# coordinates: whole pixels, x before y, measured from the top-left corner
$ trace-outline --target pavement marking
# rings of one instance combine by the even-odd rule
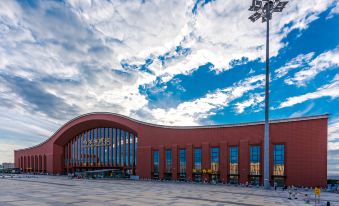
[[[260,206],[262,205],[253,204],[243,203],[230,201],[226,201],[213,199],[200,198],[192,197],[179,196],[175,196],[175,198],[185,199],[192,200],[204,201],[214,203],[218,203],[231,204],[247,206]]]
[[[47,184],[53,185],[66,186],[72,186],[70,187],[74,186],[78,186],[77,185],[73,185],[61,183],[50,182],[42,181],[37,181],[27,180],[19,179],[21,180],[17,179],[6,179],[9,180],[13,180],[17,181],[30,182],[36,183]]]

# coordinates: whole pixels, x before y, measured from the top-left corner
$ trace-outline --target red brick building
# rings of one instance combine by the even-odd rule
[[[113,176],[118,174],[125,176],[136,175],[142,178],[148,178],[193,181],[213,181],[218,182],[263,184],[263,151],[264,123],[260,122],[193,127],[189,126],[181,127],[156,125],[139,121],[120,115],[108,113],[93,113],[80,116],[66,123],[46,141],[33,147],[15,151],[15,166],[26,172],[42,172],[64,174],[68,172],[105,171],[104,175]],[[270,170],[271,182],[276,182],[280,184],[308,186],[325,186],[327,179],[327,115],[305,117],[276,120],[270,121]]]

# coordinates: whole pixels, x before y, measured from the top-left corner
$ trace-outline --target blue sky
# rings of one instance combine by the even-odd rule
[[[142,121],[170,125],[198,125],[261,121],[264,117],[265,25],[259,22],[253,23],[248,20],[250,1],[190,1],[118,1],[16,1],[6,0],[0,3],[0,162],[13,160],[13,149],[31,146],[45,140],[65,122],[81,114],[100,111],[120,113]],[[305,4],[291,0],[282,14],[274,14],[271,24],[270,54],[271,70],[271,103],[270,118],[274,119],[324,114],[330,114],[329,126],[328,163],[329,174],[339,174],[339,51],[339,4],[337,0],[310,0]]]

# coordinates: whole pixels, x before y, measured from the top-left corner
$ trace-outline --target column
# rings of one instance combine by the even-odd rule
[[[90,155],[89,152],[89,137],[90,131],[86,131],[86,135],[85,137],[86,143],[85,152],[86,150],[85,155],[85,164],[87,168],[89,164]]]
[[[131,153],[130,148],[131,140],[130,142],[131,138],[131,134],[129,132],[128,135],[128,165],[130,168],[131,164],[131,160],[130,158],[131,154],[130,156]]]
[[[99,129],[97,128],[95,129],[96,131],[94,138],[95,136],[95,146],[94,146],[96,149],[95,156],[96,156],[94,161],[94,165],[97,166],[99,161],[99,157],[98,153],[99,154],[98,139],[99,133]]]
[[[158,148],[159,154],[159,178],[160,180],[164,179],[165,165],[165,159],[166,161],[165,153],[165,149],[164,145],[160,145]]]
[[[133,143],[132,148],[133,146],[132,153],[132,174],[135,175],[135,154],[136,156],[135,151],[135,142],[136,138],[134,134],[132,138],[133,138],[133,142],[132,145]]]
[[[226,142],[221,142],[220,145],[220,179],[222,183],[227,183],[227,178],[229,166],[228,168],[228,153],[229,155],[228,143]]]
[[[192,181],[193,179],[192,173],[193,171],[193,145],[191,144],[187,144],[186,147],[186,176],[188,181]]]
[[[124,131],[121,136],[123,144],[122,150],[122,154],[121,152],[122,156],[123,164],[121,165],[126,166],[126,156],[125,152],[126,154],[126,148],[125,150],[126,146],[126,133],[128,133]]]
[[[172,145],[172,180],[177,180],[178,178],[179,167],[178,156],[178,145]]]
[[[249,144],[248,140],[241,140],[239,146],[239,173],[240,177],[239,179],[239,183],[245,184],[248,180],[249,170]]]
[[[211,166],[210,159],[210,148],[209,143],[202,143],[202,168],[203,172],[205,169],[207,172],[208,168],[209,170]],[[202,182],[207,181],[209,181],[209,175],[207,173],[203,173],[202,176]]]
[[[47,164],[46,155],[43,155],[43,168],[44,172],[47,172]]]

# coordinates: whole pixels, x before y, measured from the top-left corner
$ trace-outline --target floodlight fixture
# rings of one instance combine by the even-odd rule
[[[252,4],[249,9],[249,11],[254,11],[255,13],[248,18],[253,22],[254,22],[260,18],[262,18],[262,22],[266,22],[268,18],[270,20],[271,20],[273,11],[274,12],[282,12],[288,2],[289,1],[271,0],[252,0]]]
[[[256,12],[248,18],[253,22],[254,22],[261,18],[262,22],[266,22],[266,67],[265,90],[265,115],[264,138],[264,187],[269,190],[270,187],[270,174],[269,169],[270,155],[269,146],[270,148],[269,139],[269,22],[272,18],[272,14],[275,12],[282,12],[288,2],[289,1],[271,0],[252,0],[252,4],[249,9],[249,11]]]

